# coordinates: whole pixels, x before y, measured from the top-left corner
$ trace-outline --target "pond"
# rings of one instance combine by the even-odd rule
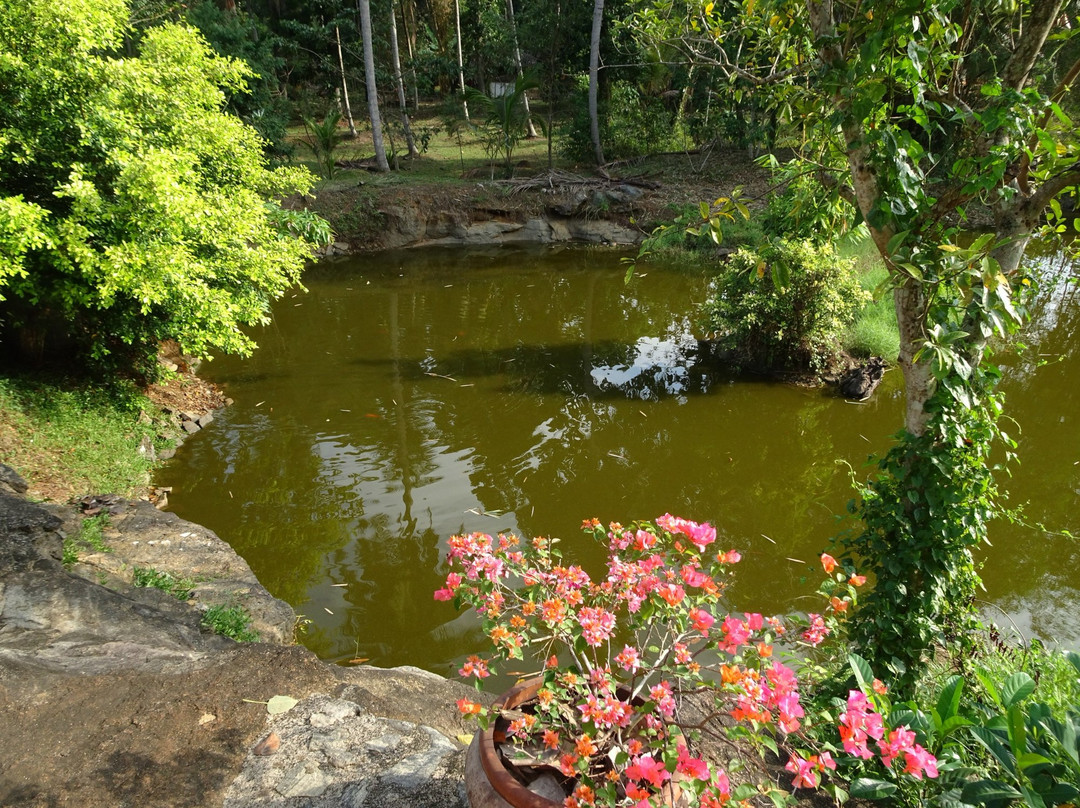
[[[668,512],[717,525],[723,545],[744,553],[729,594],[733,609],[772,612],[816,607],[817,558],[830,536],[852,525],[842,519],[854,475],[865,476],[867,455],[886,449],[903,421],[899,371],[890,371],[871,401],[857,405],[820,390],[729,376],[699,340],[695,305],[707,295],[709,280],[698,273],[648,266],[627,286],[620,253],[593,248],[503,250],[416,250],[321,262],[304,276],[306,287],[277,302],[272,324],[255,332],[260,349],[250,359],[218,358],[199,371],[236,400],[208,428],[189,438],[156,481],[173,487],[171,510],[216,531],[245,558],[264,585],[310,621],[303,642],[329,661],[364,659],[381,666],[409,664],[448,674],[463,655],[487,647],[474,618],[431,599],[444,577],[446,538],[462,530],[559,536],[567,557],[595,567],[603,559],[579,538],[584,517],[627,522]],[[1022,461],[1006,484],[1028,520],[1080,534],[1080,329],[1080,301],[1067,277],[1077,269],[1052,256],[1032,261],[1032,272],[1045,275],[1024,354],[1006,356],[1005,395]],[[1080,549],[1069,539],[1009,524],[994,524],[991,547],[982,551],[987,615],[998,622],[1075,648],[1080,642]]]

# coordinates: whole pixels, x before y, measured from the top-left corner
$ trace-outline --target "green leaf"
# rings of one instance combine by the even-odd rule
[[[962,676],[954,675],[947,680],[937,701],[936,708],[936,714],[942,726],[950,719],[956,716],[958,712],[964,681]]]
[[[877,800],[889,798],[898,792],[898,787],[893,783],[877,779],[865,778],[858,778],[851,783],[850,796],[857,799]]]
[[[1020,770],[1023,771],[1033,766],[1043,765],[1052,763],[1052,761],[1044,756],[1033,752],[1025,752],[1017,757],[1017,764]]]
[[[704,201],[699,202],[699,211],[702,219],[707,221],[710,217],[710,207],[708,203]]]
[[[1018,774],[1015,758],[1011,752],[1004,745],[993,731],[985,727],[973,726],[969,730],[974,736],[1006,770],[1014,776]]]
[[[1057,783],[1050,788],[1042,792],[1042,796],[1045,802],[1051,805],[1060,805],[1066,803],[1075,802],[1076,798],[1080,795],[1080,790],[1074,785],[1070,783]]]
[[[1023,672],[1016,672],[1007,678],[1002,687],[1001,700],[1004,707],[1008,708],[1031,695],[1036,685],[1033,679],[1027,674]]]
[[[1018,790],[1000,781],[987,779],[970,783],[964,787],[961,796],[962,802],[977,804],[985,804],[991,802],[1017,799],[1023,796]]]
[[[868,662],[860,656],[856,654],[850,654],[848,658],[849,665],[854,673],[857,683],[864,689],[869,688],[873,681],[874,677],[872,669]]]

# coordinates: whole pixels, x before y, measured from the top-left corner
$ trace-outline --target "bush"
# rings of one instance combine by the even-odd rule
[[[705,313],[721,348],[729,353],[737,364],[759,369],[825,369],[835,358],[843,335],[855,316],[871,297],[860,286],[852,261],[840,259],[831,245],[817,246],[806,241],[765,241],[755,250],[741,249],[733,255],[720,277],[715,297],[705,304]]]
[[[631,82],[617,81],[612,84],[609,99],[601,101],[599,112],[602,142],[606,159],[610,160],[625,159],[684,148],[687,139],[681,128],[673,124],[675,113],[667,108],[662,99],[642,93]],[[573,115],[567,129],[559,140],[561,154],[574,161],[591,162],[594,156],[587,102],[588,78],[583,76],[579,80],[574,98]]]
[[[131,12],[124,0],[96,0],[60,7],[42,0],[0,4],[0,143],[19,147],[0,149],[0,333],[6,351],[39,361],[54,356],[154,369],[151,358],[160,340],[174,338],[190,353],[205,357],[212,350],[248,354],[254,346],[244,327],[267,322],[271,301],[296,284],[312,248],[304,233],[319,241],[329,237],[328,229],[309,217],[298,230],[290,226],[296,212],[281,208],[280,199],[309,189],[312,177],[302,168],[268,168],[257,131],[222,110],[229,95],[243,92],[252,73],[243,63],[222,58],[192,28],[170,24],[147,30],[138,43],[138,55],[121,58]]]

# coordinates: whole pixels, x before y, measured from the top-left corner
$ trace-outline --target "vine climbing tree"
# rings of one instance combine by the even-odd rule
[[[1078,130],[1061,105],[1080,72],[1080,60],[1070,60],[1076,2],[1029,0],[1016,3],[902,0],[894,3],[767,0],[734,5],[701,2],[673,26],[671,15],[646,12],[639,16],[638,30],[765,94],[799,126],[802,141],[788,172],[815,175],[865,223],[887,269],[899,324],[906,407],[904,428],[854,505],[864,529],[843,539],[843,548],[877,579],[854,624],[854,640],[880,669],[890,669],[901,683],[909,682],[934,642],[962,639],[973,623],[977,578],[971,550],[987,538],[987,522],[1001,512],[989,455],[996,442],[1013,445],[997,425],[1002,404],[994,389],[999,375],[986,361],[990,339],[1010,336],[1023,322],[1025,285],[1020,258],[1047,211],[1054,222],[1062,214],[1058,198],[1076,194],[1080,178]],[[964,238],[978,218],[986,231],[971,243]]]

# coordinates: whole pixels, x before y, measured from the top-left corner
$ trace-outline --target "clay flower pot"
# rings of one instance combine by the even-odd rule
[[[465,782],[468,801],[472,808],[562,808],[562,803],[544,797],[527,788],[503,764],[497,749],[496,734],[500,734],[499,743],[504,739],[498,721],[494,721],[486,730],[477,730],[467,752],[465,767]],[[493,710],[514,709],[534,698],[542,686],[544,679],[537,677],[520,683],[499,697],[493,706]]]
[[[504,763],[499,754],[498,747],[505,739],[503,726],[497,719],[485,730],[479,730],[475,733],[466,755],[465,768],[465,782],[467,797],[471,808],[563,808],[565,795],[552,799],[555,791],[547,792],[540,786],[541,780],[535,782],[532,790],[521,782]],[[500,696],[493,705],[493,711],[504,709],[515,709],[532,700],[543,685],[543,677],[536,677],[522,682]],[[678,782],[668,781],[662,791],[663,805],[672,808],[689,808],[688,794],[679,787]]]

